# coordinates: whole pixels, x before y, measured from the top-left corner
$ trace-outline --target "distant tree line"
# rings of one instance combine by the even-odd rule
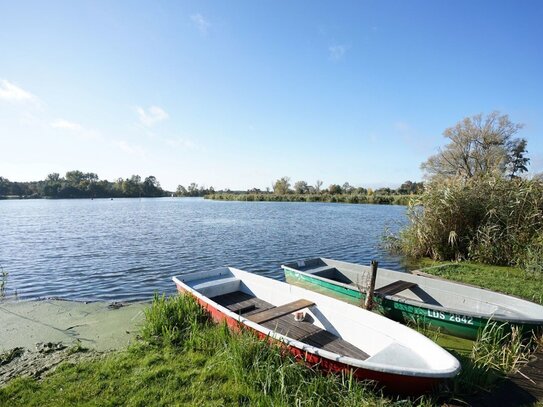
[[[45,180],[29,182],[12,182],[0,176],[0,197],[37,198],[97,198],[120,197],[157,197],[166,196],[170,194],[162,189],[158,180],[153,176],[149,176],[142,180],[139,175],[133,175],[127,179],[119,178],[114,182],[99,179],[98,175],[92,172],[86,173],[76,170],[67,172],[63,178],[57,173],[50,173]]]
[[[180,197],[201,197],[216,193],[213,187],[206,188],[203,186],[199,186],[198,184],[193,182],[186,188],[182,185],[178,185],[177,190],[176,188],[175,196]]]
[[[285,176],[277,180],[273,184],[273,193],[279,195],[295,194],[304,195],[306,194],[311,195],[328,194],[333,195],[340,195],[344,194],[349,195],[407,195],[420,194],[424,190],[424,186],[422,182],[405,181],[398,189],[384,188],[379,188],[375,190],[368,188],[351,186],[347,181],[343,185],[335,184],[328,185],[328,188],[322,188],[323,183],[321,180],[317,180],[314,185],[310,185],[305,181],[298,181],[291,185],[290,178]],[[249,193],[262,193],[257,189],[246,191]]]
[[[424,186],[422,182],[405,181],[398,189],[384,188],[373,189],[351,186],[347,181],[343,185],[331,184],[326,188],[322,188],[323,182],[318,179],[313,186],[304,181],[298,181],[291,185],[290,178],[285,176],[277,180],[272,185],[272,189],[268,188],[264,191],[258,188],[253,188],[246,191],[218,191],[204,196],[209,199],[220,200],[255,201],[313,202],[330,202],[360,204],[390,204],[407,205],[412,197],[423,192]]]

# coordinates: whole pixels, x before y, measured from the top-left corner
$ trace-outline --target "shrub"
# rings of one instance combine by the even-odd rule
[[[543,256],[543,205],[543,185],[542,181],[517,179],[509,180],[498,177],[486,177],[467,180],[457,179],[434,181],[428,184],[422,195],[412,201],[408,209],[409,226],[400,233],[397,247],[404,253],[413,257],[428,256],[438,260],[452,260],[469,259],[489,264],[527,266],[537,264]]]

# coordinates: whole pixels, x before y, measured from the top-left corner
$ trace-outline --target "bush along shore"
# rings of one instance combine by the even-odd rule
[[[435,180],[427,184],[424,192],[416,199],[412,201],[408,211],[409,224],[399,235],[388,239],[390,246],[412,258],[428,257],[437,260],[469,260],[485,264],[520,267],[530,276],[541,279],[543,275],[543,181],[536,179],[507,179],[500,176],[489,175],[467,179],[461,178],[453,178],[445,180]]]
[[[349,406],[438,405],[452,399],[461,400],[475,393],[491,389],[502,376],[515,370],[528,356],[532,345],[522,342],[516,332],[504,334],[499,325],[489,325],[471,350],[461,351],[450,349],[462,362],[463,370],[455,379],[432,394],[410,399],[402,399],[381,393],[373,384],[358,382],[349,375],[323,375],[316,366],[306,366],[293,358],[279,346],[258,340],[251,332],[232,332],[224,325],[215,325],[191,296],[157,297],[147,310],[139,341],[125,350],[76,362],[66,362],[42,380],[22,377],[13,380],[0,390],[0,405],[23,406],[58,406],[95,403],[102,405],[202,405],[219,406],[230,405],[323,406],[336,405]],[[428,330],[427,335],[439,335]],[[419,330],[425,332],[424,326],[418,326]]]
[[[326,202],[339,203],[362,204],[378,204],[401,205],[408,205],[410,201],[417,197],[413,195],[396,195],[340,194],[331,194],[327,193],[315,194],[304,194],[290,193],[286,194],[264,193],[213,193],[205,196],[205,199],[236,201],[262,201],[285,202]]]

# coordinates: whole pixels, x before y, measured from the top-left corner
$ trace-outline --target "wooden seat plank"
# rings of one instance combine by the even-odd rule
[[[289,303],[279,306],[257,313],[253,314],[247,317],[253,322],[261,324],[270,320],[275,319],[280,317],[294,312],[314,305],[315,304],[311,301],[303,299],[300,299]]]
[[[320,328],[309,322],[305,321],[295,321],[293,315],[284,315],[282,317],[262,323],[264,326],[288,337],[318,348],[323,349],[341,355],[363,360],[367,359],[369,355],[348,342],[338,337],[330,332]]]
[[[380,288],[375,290],[375,294],[381,296],[393,295],[410,288],[417,286],[416,283],[409,282],[401,280],[398,280],[391,283]]]
[[[234,312],[241,315],[245,316],[260,312],[274,307],[273,305],[251,295],[240,291],[234,292],[210,298],[213,299],[212,300]]]

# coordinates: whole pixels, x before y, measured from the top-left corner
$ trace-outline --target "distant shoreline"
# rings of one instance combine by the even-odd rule
[[[15,196],[0,196],[0,200],[67,200],[91,200],[100,199],[104,200],[125,199],[130,199],[153,198],[169,198],[173,196],[168,195],[163,196],[141,196],[137,197],[129,196],[124,197],[124,196],[99,197],[60,197],[38,196],[21,196],[23,197]]]
[[[282,194],[284,195],[269,193],[216,193],[203,196],[205,199],[231,201],[249,201],[262,202],[266,201],[273,202],[312,202],[335,203],[366,204],[399,205],[408,205],[412,199],[416,198],[418,195],[402,195],[396,194],[390,195],[338,194],[330,194],[326,193],[320,194]]]

